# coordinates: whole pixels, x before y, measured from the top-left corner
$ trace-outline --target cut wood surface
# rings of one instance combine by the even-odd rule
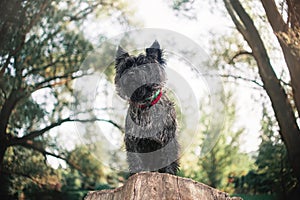
[[[223,192],[201,183],[195,181],[191,179],[183,178],[167,174],[148,172],[141,172],[130,177],[126,183],[121,187],[112,190],[90,191],[84,200],[242,200],[238,197],[230,197],[227,193]]]

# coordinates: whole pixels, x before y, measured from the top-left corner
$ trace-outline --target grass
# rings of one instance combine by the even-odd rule
[[[276,196],[275,195],[263,194],[254,195],[244,194],[235,194],[231,196],[234,196],[243,198],[243,200],[276,200]]]

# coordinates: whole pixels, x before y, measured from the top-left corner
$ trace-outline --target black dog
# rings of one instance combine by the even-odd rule
[[[129,107],[126,119],[125,132],[125,142],[127,153],[127,160],[129,165],[129,169],[132,174],[142,171],[156,171],[164,173],[176,174],[179,168],[178,157],[179,146],[176,137],[177,128],[176,115],[174,105],[169,99],[164,90],[164,86],[166,81],[165,64],[163,57],[163,53],[158,42],[155,41],[152,46],[146,49],[146,55],[142,54],[136,57],[130,55],[120,47],[117,52],[115,65],[116,71],[115,84],[119,95],[123,98],[129,101]]]

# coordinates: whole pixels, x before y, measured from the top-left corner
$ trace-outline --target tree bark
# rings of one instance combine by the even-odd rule
[[[242,200],[238,197],[231,197],[226,193],[213,188],[208,186],[201,183],[196,182],[190,179],[183,178],[167,174],[147,172],[143,172],[134,175],[130,177],[125,185],[121,187],[111,190],[93,191],[88,193],[84,200],[143,200],[147,199],[156,200],[171,200],[175,199],[182,200],[195,200],[193,199],[202,200]]]
[[[0,144],[0,178],[2,174],[2,172],[3,162],[5,153],[7,149],[7,146],[1,139]]]
[[[16,90],[13,90],[6,101],[4,103],[1,110],[0,111],[0,173],[1,175],[3,161],[6,150],[7,149],[10,138],[10,136],[11,135],[7,134],[7,128],[11,114],[17,103],[22,96],[21,92]]]
[[[300,71],[300,55],[299,53],[300,49],[299,42],[300,40],[298,31],[300,30],[296,26],[299,13],[300,9],[300,0],[290,2],[289,5],[290,14],[294,15],[290,17],[293,19],[292,27],[290,29],[284,21],[276,6],[274,0],[261,0],[263,6],[267,16],[269,22],[279,42],[287,65],[291,79],[291,84],[293,91],[293,97],[299,114],[300,112],[300,81],[299,77]]]

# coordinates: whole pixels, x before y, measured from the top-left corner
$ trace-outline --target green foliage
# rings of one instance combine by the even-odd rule
[[[236,30],[229,29],[227,33],[221,36],[213,35],[209,46],[212,59],[212,65],[219,69],[226,81],[230,82],[234,81],[239,84],[244,83],[251,87],[247,82],[256,84],[255,87],[260,94],[255,98],[262,104],[270,101],[266,97],[265,89],[269,95],[274,92],[272,87],[268,88],[261,80],[259,72],[258,63],[254,55],[260,54],[253,43],[254,48],[250,48],[245,39],[251,37],[248,35],[252,22],[247,24],[242,22],[248,13],[250,18],[249,21],[253,20],[255,27],[258,31],[259,37],[263,40],[263,44],[267,50],[267,54],[264,59],[269,59],[272,64],[271,68],[274,70],[283,89],[289,98],[281,100],[291,104],[295,112],[296,111],[294,97],[292,87],[297,88],[290,83],[290,75],[294,73],[291,69],[292,67],[285,68],[286,64],[282,55],[282,45],[278,46],[277,40],[278,34],[274,33],[267,18],[265,10],[260,1],[242,1],[223,1],[233,7],[239,3],[245,8],[246,13],[239,12],[240,8],[233,9],[231,15],[236,17],[234,22],[240,31],[244,29],[244,37]],[[258,153],[255,157],[255,165],[247,175],[240,177],[235,174],[230,175],[233,179],[236,191],[240,193],[281,193],[283,199],[286,199],[286,195],[297,183],[292,173],[283,139],[288,140],[293,133],[296,139],[297,131],[288,131],[280,130],[274,118],[269,115],[270,111],[264,108],[263,118],[261,126],[262,135]],[[290,6],[285,1],[280,3],[280,8],[272,8],[269,7],[270,14],[269,18],[275,17],[271,13],[275,12],[279,9],[282,16],[290,15],[291,19],[293,14],[288,12],[293,9],[283,9]],[[218,157],[218,144],[211,152],[212,157],[207,161],[208,165],[215,162],[214,157]],[[177,12],[184,4],[195,2],[182,0],[183,1],[174,1],[174,8]],[[217,174],[221,172],[216,169],[215,173],[211,173],[213,182],[219,183],[220,179]],[[286,124],[289,120],[294,122],[293,116],[291,120],[286,118],[282,120],[281,124]],[[285,55],[289,55],[286,52],[293,51],[291,46],[283,51]],[[277,117],[281,113],[289,112],[286,108],[276,113]],[[262,195],[253,197],[252,199],[268,199]],[[294,63],[292,56],[286,56],[285,58],[290,57],[288,63]],[[268,105],[268,108],[277,108],[273,100],[272,105]],[[288,152],[297,152],[295,148],[290,148]],[[196,177],[200,179],[204,177],[202,173]],[[290,39],[287,33],[286,39],[293,41],[292,36]],[[297,127],[296,123],[287,127]],[[226,141],[221,135],[220,141]],[[271,72],[264,82],[271,77]],[[293,141],[284,141],[287,143],[293,143]],[[292,115],[298,116],[298,114],[292,113]],[[259,66],[261,71],[265,70]],[[287,26],[290,20],[287,20]],[[288,73],[287,69],[292,71]],[[285,137],[281,139],[280,135]],[[286,20],[284,16],[283,20]]]
[[[275,200],[277,199],[275,195],[263,194],[255,195],[239,194],[234,194],[231,196],[240,197],[244,200]]]
[[[77,185],[78,188],[94,188],[96,183],[98,183],[105,180],[104,170],[101,164],[86,146],[77,146],[73,151],[69,152],[68,159],[69,162],[78,169],[81,173],[75,174],[77,173],[73,174],[77,177],[78,181],[74,180],[75,186]],[[67,186],[69,185],[68,183]]]
[[[9,128],[8,132],[12,134],[13,135],[19,136],[23,134],[24,134],[23,130],[29,129],[36,128],[38,124],[44,122],[40,119],[43,119],[46,113],[44,109],[42,109],[40,105],[35,101],[31,98],[28,98],[26,101],[22,102],[17,106],[16,111],[12,115],[11,119],[9,123]]]
[[[224,104],[225,106],[226,118],[220,135],[217,142],[208,154],[203,157],[203,159],[199,160],[199,164],[202,165],[204,171],[207,182],[211,186],[225,190],[229,192],[233,192],[232,187],[233,187],[231,179],[234,176],[240,174],[245,174],[249,169],[251,163],[249,157],[245,153],[241,153],[239,149],[240,141],[240,137],[244,130],[242,129],[233,130],[236,115],[235,112],[235,107],[230,95],[223,100],[225,100]],[[204,134],[210,134],[209,128]]]
[[[252,162],[247,154],[240,152],[240,137],[244,130],[242,128],[238,129],[233,128],[236,120],[235,105],[231,93],[222,97],[225,108],[225,117],[220,135],[217,139],[215,138],[210,139],[209,137],[213,137],[217,136],[215,127],[212,127],[203,122],[209,116],[204,116],[202,121],[203,125],[202,132],[208,138],[198,146],[192,149],[190,161],[185,167],[184,163],[180,175],[193,178],[193,179],[207,184],[213,187],[233,193],[234,191],[233,177],[247,174],[248,170],[251,168]],[[195,149],[202,149],[202,154],[195,153]],[[203,149],[206,145],[207,150]]]
[[[274,119],[269,116],[268,111],[264,108],[262,123],[262,135],[261,137],[262,141],[259,148],[259,153],[256,160],[256,164],[258,167],[258,173],[263,179],[267,180],[271,183],[269,186],[269,190],[272,192],[285,194],[293,188],[297,184],[295,177],[293,177],[292,169],[289,163],[288,158],[287,151],[285,146],[277,130],[275,129],[277,126]]]
[[[94,70],[81,67],[82,62],[93,49],[93,45],[85,36],[82,31],[82,26],[88,15],[97,18],[95,16],[119,18],[128,11],[126,4],[118,1],[52,0],[41,1],[37,0],[28,1],[10,0],[5,0],[0,3],[1,8],[0,19],[0,109],[0,177],[1,185],[5,185],[1,190],[1,194],[21,196],[23,190],[28,195],[41,190],[46,193],[50,190],[58,190],[53,196],[60,194],[59,190],[64,189],[68,190],[85,188],[93,189],[102,182],[106,182],[106,176],[102,166],[89,152],[87,148],[79,146],[72,151],[62,148],[56,142],[48,131],[62,123],[61,119],[68,119],[70,112],[78,104],[73,89],[74,80],[90,73]],[[66,160],[74,169],[53,169],[47,161],[48,154],[49,155]],[[121,23],[127,23],[125,19]],[[35,199],[34,194],[31,199]]]
[[[46,162],[46,158],[38,152],[29,149],[25,149],[20,147],[10,147],[7,151],[5,156],[4,163],[5,168],[2,170],[6,173],[2,174],[8,178],[5,184],[9,184],[8,191],[6,191],[9,195],[13,195],[18,193],[21,191],[25,190],[29,191],[32,190],[38,186],[50,189],[53,189],[60,181],[60,177],[57,172],[49,166],[48,166]]]
[[[238,183],[236,184],[237,188],[236,189],[241,192],[255,194],[259,194],[270,193],[278,196],[282,198],[287,198],[286,195],[295,187],[297,182],[295,177],[293,176],[292,169],[288,161],[287,151],[285,147],[277,130],[277,126],[276,122],[274,118],[270,116],[269,112],[264,105],[263,113],[262,128],[261,143],[259,147],[258,154],[255,161],[256,169],[252,170],[245,176],[240,178]]]
[[[190,0],[174,0],[173,3],[173,9],[178,10],[180,10],[185,4],[190,3]]]
[[[176,15],[182,15],[187,18],[190,19],[195,19],[196,17],[194,2],[194,0],[173,0],[171,4],[172,9],[175,11]]]

